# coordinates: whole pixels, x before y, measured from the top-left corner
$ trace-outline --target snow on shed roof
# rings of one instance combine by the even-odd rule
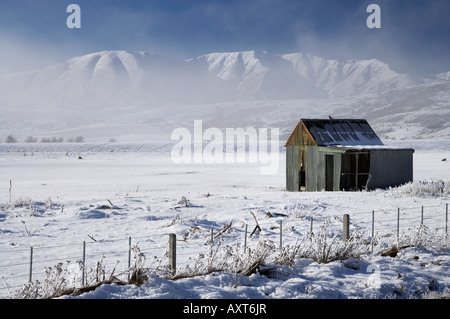
[[[319,146],[343,146],[366,145],[384,145],[373,130],[366,120],[362,119],[303,119],[301,120],[311,135]]]

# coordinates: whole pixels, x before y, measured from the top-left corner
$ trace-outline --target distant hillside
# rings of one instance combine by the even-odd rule
[[[51,134],[69,136],[81,134],[90,139],[124,136],[130,139],[138,139],[163,134],[165,140],[174,127],[192,125],[194,119],[202,119],[206,125],[218,127],[279,127],[284,138],[301,117],[366,117],[379,133],[391,138],[450,137],[450,89],[449,72],[419,78],[394,72],[388,65],[378,60],[329,60],[303,53],[275,54],[259,51],[213,53],[183,61],[144,52],[104,51],[73,58],[43,69],[6,75],[0,79],[0,112],[5,120],[0,128],[0,141],[12,133],[22,136]]]

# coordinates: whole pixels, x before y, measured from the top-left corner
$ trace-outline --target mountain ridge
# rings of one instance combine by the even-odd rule
[[[142,139],[163,135],[170,139],[170,132],[175,127],[192,125],[194,120],[202,119],[206,126],[223,128],[230,127],[279,127],[283,139],[302,117],[326,118],[330,115],[334,117],[365,117],[383,137],[393,138],[450,137],[450,83],[447,72],[422,78],[394,72],[388,65],[378,60],[336,60],[325,59],[306,53],[273,54],[261,51],[218,52],[184,60],[179,60],[153,53],[110,50],[75,57],[43,69],[5,75],[0,80],[0,112],[6,120],[0,128],[0,135],[18,134],[22,136],[51,134],[68,136],[89,134],[91,138],[127,136],[132,139]]]
[[[336,60],[325,59],[306,53],[272,54],[265,51],[245,51],[212,53],[185,60],[178,60],[154,53],[108,50],[75,57],[43,69],[6,75],[0,82],[0,91],[5,99],[10,95],[17,100],[17,95],[33,94],[36,102],[40,98],[46,103],[61,96],[61,100],[72,100],[79,96],[84,96],[95,104],[110,97],[114,105],[123,100],[128,100],[134,103],[161,105],[169,103],[204,103],[239,101],[253,101],[271,99],[336,98],[371,93],[380,93],[390,89],[396,89],[424,83],[424,80],[405,74],[396,73],[388,65],[377,59],[365,60]],[[448,72],[435,76],[434,80],[448,80]]]

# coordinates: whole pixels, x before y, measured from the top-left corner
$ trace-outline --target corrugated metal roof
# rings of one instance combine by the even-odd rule
[[[301,120],[316,142],[320,146],[336,146],[340,145],[342,146],[365,145],[384,145],[378,137],[366,120],[362,119],[328,119],[324,120],[318,119],[303,119]]]

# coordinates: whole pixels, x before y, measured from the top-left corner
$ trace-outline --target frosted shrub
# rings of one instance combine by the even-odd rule
[[[228,259],[227,254],[233,256],[231,263],[227,266],[232,268],[225,271],[237,273],[248,276],[253,273],[261,266],[265,265],[267,261],[267,257],[275,250],[275,246],[273,242],[268,240],[260,240],[255,249],[247,248],[245,252],[242,253],[239,245],[234,247],[239,249],[237,250],[235,249],[226,251],[227,256],[225,254],[224,259]]]
[[[177,270],[177,274],[175,275],[175,279],[180,278],[198,276],[220,271],[229,272],[248,276],[253,273],[256,272],[259,267],[265,265],[268,257],[275,249],[273,242],[266,240],[258,241],[258,243],[255,249],[248,248],[242,253],[242,247],[239,245],[221,247],[220,245],[210,248],[212,249],[209,254],[199,254],[197,258],[183,268]]]
[[[69,290],[68,281],[68,272],[67,270],[68,262],[65,268],[63,267],[63,263],[59,263],[53,267],[46,267],[45,270],[46,278],[41,282],[37,280],[31,282],[24,286],[22,290],[17,291],[14,296],[14,298],[23,299],[42,299],[51,298],[57,295],[61,295],[63,291]]]
[[[301,246],[297,243],[293,245],[287,245],[283,246],[279,254],[274,258],[273,262],[277,265],[292,267],[294,266],[296,262],[300,255]]]
[[[27,143],[35,143],[37,142],[37,138],[31,137],[33,136],[27,136],[29,137],[25,138],[24,142]]]
[[[129,271],[131,275],[131,281],[136,283],[140,283],[146,276],[144,266],[146,259],[146,258],[145,254],[141,252],[140,248],[136,245],[135,245],[130,248],[132,253],[133,253],[133,264],[129,270]]]
[[[17,142],[16,138],[12,135],[8,135],[5,140],[5,143],[17,143]]]
[[[35,280],[23,286],[24,287],[13,294],[12,298],[17,299],[43,299],[56,298],[65,295],[74,295],[94,289],[100,285],[106,283],[110,283],[125,284],[115,276],[115,272],[118,261],[111,271],[106,271],[105,258],[102,255],[95,268],[85,269],[80,260],[73,264],[69,260],[64,268],[63,263],[59,263],[52,267],[45,267],[45,273],[46,277],[43,281]],[[137,261],[132,270],[136,272],[140,272],[140,265]],[[81,283],[81,275],[84,271],[86,278],[86,284]]]
[[[41,139],[42,144],[43,143],[61,143],[65,140],[61,137],[58,138],[54,137],[50,138],[44,137]]]
[[[15,199],[8,202],[9,203],[0,204],[0,211],[10,210],[11,209],[23,207],[29,207],[33,204],[33,200],[31,198],[27,197],[22,197]]]
[[[321,225],[318,233],[309,233],[301,239],[301,241],[292,246],[288,246],[284,247],[279,256],[275,258],[275,263],[280,265],[293,266],[298,258],[309,258],[314,260],[319,263],[326,263],[337,260],[344,260],[351,257],[357,257],[370,252],[370,245],[363,239],[363,235],[358,231],[354,231],[349,239],[345,241],[342,240],[342,232],[332,233],[329,228],[331,220],[327,220]]]
[[[415,247],[428,248],[434,247],[439,249],[440,248],[446,248],[448,244],[447,241],[447,236],[444,232],[440,232],[431,230],[426,225],[420,225],[415,228],[415,231],[411,231],[407,234],[403,235],[400,247],[407,247],[411,246]]]
[[[391,188],[391,190],[394,194],[403,195],[423,197],[433,197],[450,196],[450,181],[446,181],[434,179],[430,179],[432,180],[415,181],[395,188]]]
[[[80,136],[75,136],[77,137],[72,137],[67,139],[67,142],[72,143],[79,143],[84,142],[84,137]]]

